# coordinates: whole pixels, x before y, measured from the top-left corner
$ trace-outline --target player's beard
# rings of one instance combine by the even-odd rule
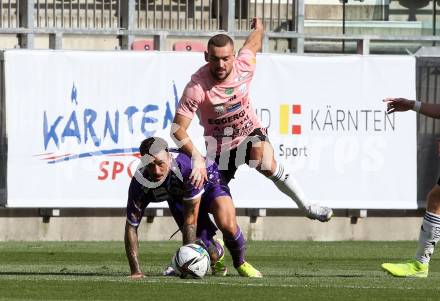
[[[227,69],[223,69],[226,70],[220,75],[218,72],[219,69],[215,69],[217,70],[211,71],[212,76],[218,81],[222,81],[226,79],[230,74],[232,72],[232,68],[228,73]]]

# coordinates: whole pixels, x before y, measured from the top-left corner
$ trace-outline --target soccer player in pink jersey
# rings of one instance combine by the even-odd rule
[[[256,54],[261,48],[264,35],[264,29],[260,20],[254,17],[252,25],[253,30],[246,40],[237,57],[235,55],[233,40],[225,34],[218,34],[210,39],[205,54],[206,64],[193,74],[183,93],[174,119],[171,136],[182,151],[191,156],[194,166],[191,178],[196,187],[200,187],[207,179],[207,175],[204,157],[194,145],[188,135],[187,130],[196,112],[203,127],[207,150],[207,157],[215,158],[224,179],[228,182],[233,178],[238,166],[244,163],[255,168],[265,176],[273,181],[278,189],[294,200],[310,219],[316,219],[322,222],[329,221],[333,213],[332,209],[315,204],[308,203],[298,185],[282,164],[275,160],[273,148],[267,136],[266,130],[261,125],[252,106],[249,95],[250,84],[255,72],[256,62]]]

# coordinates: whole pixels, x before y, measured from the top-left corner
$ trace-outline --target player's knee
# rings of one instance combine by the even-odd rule
[[[273,164],[273,160],[268,160],[270,161],[265,160],[267,161],[262,161],[260,165],[257,168],[258,171],[264,174],[268,173],[269,175],[273,174],[270,172],[275,168],[272,166],[276,166],[276,162],[275,164]]]
[[[227,223],[220,226],[218,225],[223,235],[228,237],[232,237],[236,234],[237,230],[237,226],[236,223]]]
[[[252,168],[257,168],[255,169],[260,170],[263,163],[262,161],[262,157],[257,154],[252,155],[254,156],[250,156],[250,158],[248,162],[247,161],[248,166]]]

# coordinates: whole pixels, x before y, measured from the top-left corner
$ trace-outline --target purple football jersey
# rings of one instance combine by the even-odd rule
[[[150,202],[160,202],[167,201],[171,210],[177,207],[182,207],[182,201],[189,200],[202,196],[202,202],[199,210],[209,210],[209,206],[212,200],[219,196],[230,196],[229,186],[220,178],[220,174],[216,163],[207,159],[207,170],[208,180],[201,189],[194,188],[189,179],[192,169],[192,162],[190,157],[180,151],[172,149],[170,153],[172,160],[169,173],[162,183],[156,187],[150,188],[142,184],[134,177],[132,178],[129,189],[127,207],[127,220],[131,225],[135,226],[139,225],[145,210]],[[144,178],[149,178],[145,170],[139,170],[142,174]],[[199,215],[206,213],[200,211]]]

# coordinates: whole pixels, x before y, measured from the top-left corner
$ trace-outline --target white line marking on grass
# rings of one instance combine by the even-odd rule
[[[409,291],[424,290],[425,288],[408,287],[400,286],[389,287],[385,286],[374,286],[352,285],[327,285],[293,284],[277,284],[262,282],[266,279],[256,279],[259,283],[222,282],[215,282],[212,278],[203,280],[177,279],[177,277],[165,277],[145,278],[136,280],[132,280],[124,277],[116,278],[111,276],[107,277],[92,278],[88,277],[70,276],[59,278],[59,276],[55,277],[25,277],[27,281],[39,281],[43,280],[48,281],[76,281],[99,282],[108,282],[129,283],[141,285],[148,283],[177,284],[188,285],[186,284],[204,285],[208,286],[215,285],[219,285],[227,287],[257,287],[290,288],[320,288],[333,289],[337,288],[348,289],[377,289],[396,290]],[[23,279],[23,277],[19,277],[15,276],[2,278],[5,279],[16,279],[18,278]],[[244,278],[236,278],[239,279],[246,279]],[[208,279],[212,281],[207,282]]]

